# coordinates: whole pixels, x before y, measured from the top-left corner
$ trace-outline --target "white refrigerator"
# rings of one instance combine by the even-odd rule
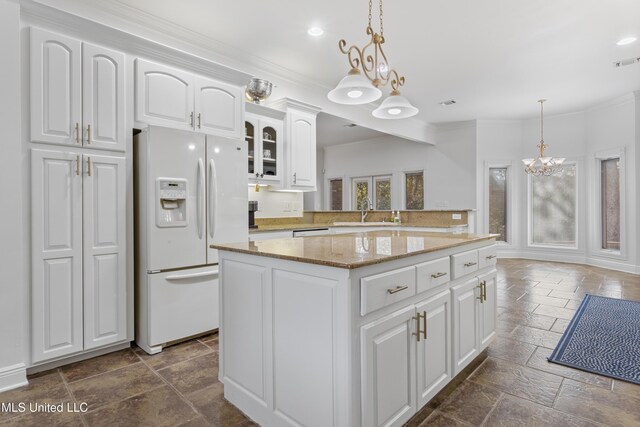
[[[246,149],[241,139],[232,139],[155,126],[150,126],[134,137],[135,176],[136,252],[136,343],[149,354],[159,353],[166,344],[218,328],[218,252],[208,247],[213,243],[224,243],[248,241]]]

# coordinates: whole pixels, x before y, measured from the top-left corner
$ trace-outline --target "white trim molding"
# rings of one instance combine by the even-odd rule
[[[22,362],[17,364],[2,368],[0,368],[0,392],[2,392],[17,388],[23,386],[28,385],[26,367]]]
[[[626,212],[627,207],[626,176],[626,164],[625,147],[616,149],[601,151],[594,153],[592,164],[594,168],[592,176],[592,186],[594,190],[594,194],[590,194],[592,202],[590,205],[591,217],[593,222],[589,228],[597,231],[590,236],[589,249],[589,256],[608,259],[615,263],[619,263],[628,259],[627,218]],[[602,215],[601,202],[602,194],[601,169],[602,160],[619,159],[620,224],[620,250],[608,250],[602,248]]]

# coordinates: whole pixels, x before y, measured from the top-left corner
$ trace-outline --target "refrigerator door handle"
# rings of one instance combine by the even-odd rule
[[[216,268],[215,270],[208,271],[188,274],[180,275],[171,275],[166,277],[166,280],[171,281],[184,280],[189,279],[206,277],[218,275],[220,271]]]
[[[197,227],[198,237],[202,240],[203,234],[203,216],[202,211],[204,207],[203,205],[204,193],[204,170],[203,160],[200,158],[198,161],[198,173],[197,204],[196,208],[197,210],[197,217],[196,221],[197,223]]]
[[[215,233],[216,218],[217,208],[217,177],[215,163],[213,159],[209,159],[209,189],[210,187],[209,196],[209,207],[208,211],[209,221],[208,228],[209,226],[209,235],[213,240]]]

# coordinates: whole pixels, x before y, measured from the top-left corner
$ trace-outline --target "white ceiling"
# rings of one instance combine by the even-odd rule
[[[386,136],[387,134],[375,130],[360,126],[349,126],[353,123],[345,119],[321,112],[317,117],[317,146],[320,148],[336,145],[365,140]]]
[[[640,0],[389,0],[384,4],[386,51],[391,64],[408,79],[402,93],[421,109],[418,118],[431,123],[476,119],[512,119],[536,116],[538,109],[537,99],[548,98],[545,111],[550,114],[580,110],[640,88],[640,64],[617,69],[611,64],[618,59],[640,56],[640,40],[628,46],[616,46],[616,40],[629,35],[640,37]],[[110,0],[122,3],[210,38],[218,47],[225,46],[279,65],[314,82],[333,87],[348,70],[347,58],[338,51],[337,41],[344,37],[348,43],[362,45],[367,41],[365,32],[368,2],[364,0],[326,0],[320,1],[286,0],[271,1],[257,0],[230,1],[214,0]],[[306,34],[307,27],[318,24],[326,31],[322,37],[314,38]],[[437,102],[455,97],[458,104],[442,108]]]

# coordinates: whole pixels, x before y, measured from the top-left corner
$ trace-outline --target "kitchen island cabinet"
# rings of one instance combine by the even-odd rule
[[[495,236],[411,231],[382,230],[369,232],[281,239],[212,246],[220,253],[220,380],[224,383],[225,397],[262,426],[399,426],[405,423],[488,345],[495,335]]]

